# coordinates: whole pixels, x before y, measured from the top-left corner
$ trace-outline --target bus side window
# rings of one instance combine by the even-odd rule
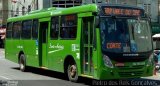
[[[77,28],[72,28],[70,31],[70,35],[71,33],[70,38],[76,38],[77,32]]]
[[[7,23],[6,36],[6,38],[12,38],[12,23]]]
[[[50,38],[53,39],[58,39],[59,27],[59,17],[53,17],[51,20],[50,34]]]
[[[77,35],[77,15],[73,14],[75,15],[71,14],[73,15],[66,15],[61,17],[60,33],[60,37],[63,39],[75,39]]]
[[[21,22],[17,22],[13,23],[13,28],[12,35],[13,39],[20,39],[21,31]]]
[[[32,31],[32,39],[37,39],[38,37],[38,20],[33,20]]]
[[[31,32],[32,24],[32,20],[26,20],[28,21],[23,21],[22,26],[22,38],[27,39],[31,39]]]

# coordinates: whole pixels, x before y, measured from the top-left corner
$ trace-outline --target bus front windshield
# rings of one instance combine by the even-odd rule
[[[144,19],[144,20],[133,19],[121,18],[114,18],[102,17],[101,19],[100,28],[101,32],[101,36],[102,50],[107,52],[124,53],[134,53],[143,52],[147,52],[152,50],[152,44],[150,28],[148,21]]]

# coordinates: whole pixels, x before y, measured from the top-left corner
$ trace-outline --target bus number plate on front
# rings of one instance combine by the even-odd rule
[[[132,65],[134,66],[139,65],[145,65],[145,62],[134,62]]]

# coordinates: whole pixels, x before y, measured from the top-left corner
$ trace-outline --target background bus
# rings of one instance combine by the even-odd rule
[[[152,36],[153,40],[154,46],[156,50],[160,50],[160,34],[155,34]]]
[[[4,44],[6,33],[6,26],[4,25],[0,27],[0,48],[4,48],[4,46],[5,42]]]
[[[156,66],[155,66],[158,71],[160,68],[160,34],[155,34],[151,37],[153,38],[154,52],[155,58]]]
[[[100,4],[89,4],[75,7],[65,8],[49,8],[45,10],[35,11],[23,16],[14,17],[8,19],[7,30],[7,34],[5,50],[5,58],[20,64],[20,70],[25,71],[26,67],[30,66],[48,69],[65,73],[68,75],[69,80],[73,81],[77,81],[79,75],[80,76],[103,80],[110,79],[133,78],[148,76],[151,76],[153,73],[153,50],[151,36],[151,32],[150,28],[149,19],[145,15],[143,9],[136,7],[116,5]]]

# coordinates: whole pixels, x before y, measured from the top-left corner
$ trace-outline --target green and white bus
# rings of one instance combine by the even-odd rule
[[[14,62],[19,63],[21,71],[25,71],[26,67],[29,66],[47,69],[65,73],[67,74],[70,81],[77,81],[79,76],[87,77],[100,80],[112,79],[131,78],[143,77],[148,76],[152,76],[153,72],[154,65],[153,58],[153,47],[150,26],[149,18],[145,14],[144,10],[140,8],[136,7],[120,5],[98,4],[89,4],[85,5],[67,8],[54,8],[54,7],[42,10],[35,11],[30,13],[26,15],[10,18],[8,19],[6,40],[5,43],[5,58]]]

